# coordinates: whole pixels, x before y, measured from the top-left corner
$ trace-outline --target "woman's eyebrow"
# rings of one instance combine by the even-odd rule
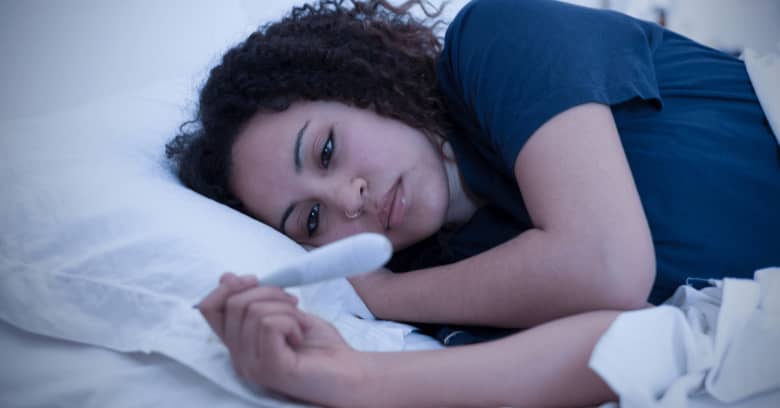
[[[291,203],[285,210],[281,220],[280,226],[280,230],[283,234],[287,235],[285,229],[286,225],[285,225],[287,220],[294,210],[297,204],[298,203]]]
[[[301,152],[302,140],[304,133],[310,122],[310,120],[306,120],[306,121],[300,129],[297,134],[293,155],[294,159],[294,163],[296,174],[300,174],[302,170],[302,157]]]
[[[295,173],[299,175],[302,171],[302,158],[301,149],[303,136],[311,120],[306,120],[306,121],[297,133],[295,145],[294,146],[293,157]],[[286,234],[286,222],[290,215],[296,207],[297,202],[292,202],[285,210],[282,216],[280,224],[280,231],[284,234]]]

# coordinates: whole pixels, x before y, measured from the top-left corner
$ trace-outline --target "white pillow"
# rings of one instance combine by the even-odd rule
[[[303,252],[300,246],[268,227],[184,188],[168,168],[164,155],[164,145],[187,115],[181,107],[189,97],[191,85],[181,81],[172,81],[145,90],[106,99],[68,111],[42,118],[1,123],[0,182],[2,189],[0,201],[4,216],[0,221],[0,266],[4,277],[26,274],[30,285],[43,274],[66,277],[69,285],[102,285],[108,281],[117,288],[141,288],[150,293],[164,293],[190,307],[213,287],[224,270],[263,274],[259,267],[272,268]],[[117,301],[94,292],[89,299],[70,299],[96,311]],[[49,328],[67,330],[60,322],[70,311],[58,310],[63,315],[49,321]],[[47,298],[37,302],[54,302]]]
[[[163,146],[187,114],[179,107],[190,98],[192,85],[182,81],[173,81],[129,94],[113,97],[47,117],[0,123],[0,206],[3,210],[0,226],[0,318],[27,331],[122,351],[159,352],[220,378],[225,386],[246,393],[233,376],[223,350],[192,306],[214,287],[220,274],[226,270],[260,275],[302,253],[302,248],[279,233],[243,215],[184,188],[165,165]],[[202,363],[207,356],[219,362],[219,370]]]
[[[241,0],[182,2],[137,5],[114,0],[98,8],[84,0],[58,8],[15,7],[5,27],[15,40],[0,43],[8,68],[0,106],[0,319],[19,329],[53,338],[52,344],[63,339],[107,349],[112,353],[155,352],[171,358],[233,394],[267,407],[269,400],[255,393],[234,376],[226,351],[192,306],[214,287],[222,271],[262,274],[302,253],[303,249],[270,228],[184,188],[166,166],[162,149],[182,121],[190,118],[197,82],[228,46],[244,38],[258,24],[289,10],[293,0],[252,5]],[[350,287],[344,280],[294,290],[301,298],[302,307],[333,322],[353,347],[369,350],[436,347],[430,338],[409,335],[410,326],[356,319],[342,310]],[[36,358],[43,345],[23,352],[16,346],[13,356],[49,374],[45,378],[13,376],[15,390],[37,392],[41,381],[55,381],[48,407],[64,400],[55,397],[82,390],[66,380],[79,371]],[[105,375],[99,386],[125,380],[96,361],[83,365],[81,375]],[[44,354],[58,361],[66,361],[69,350],[54,346]],[[130,372],[146,371],[149,366],[122,358]],[[161,386],[152,374],[140,387],[155,390]],[[6,381],[0,384],[0,406],[16,406],[4,400]],[[103,405],[118,406],[129,393],[116,393],[116,401]],[[140,398],[127,405],[145,405]],[[99,353],[84,352],[85,358]]]
[[[158,352],[185,364],[229,391],[253,401],[261,398],[239,381],[232,370],[225,349],[192,306],[216,286],[218,278],[225,270],[262,276],[305,252],[303,248],[269,227],[183,187],[165,163],[164,145],[189,113],[180,108],[194,95],[193,84],[183,80],[162,83],[133,93],[111,97],[61,113],[32,119],[0,122],[0,250],[0,318],[21,329],[43,335],[95,345],[121,352]],[[301,298],[301,307],[331,320],[353,346],[365,350],[399,350],[407,347],[405,340],[412,327],[395,323],[363,321],[342,311],[345,293],[335,281],[294,290]],[[429,341],[424,348],[436,346]]]

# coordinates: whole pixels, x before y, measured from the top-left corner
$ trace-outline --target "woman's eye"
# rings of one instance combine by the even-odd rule
[[[328,169],[335,147],[333,136],[333,132],[331,129],[329,136],[324,145],[321,154],[321,164],[324,168]]]
[[[312,207],[308,216],[306,228],[309,237],[313,236],[317,229],[319,224],[319,220],[320,204],[318,203]]]

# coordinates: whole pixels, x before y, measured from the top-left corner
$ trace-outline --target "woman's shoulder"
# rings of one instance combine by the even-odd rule
[[[455,17],[449,26],[448,31],[454,31],[462,28],[464,24],[491,25],[506,19],[509,17],[515,22],[518,17],[529,16],[531,11],[539,11],[554,5],[555,1],[551,0],[472,0],[459,10]]]
[[[441,62],[449,63],[439,67],[458,72],[458,66],[471,60],[482,52],[487,42],[496,45],[496,38],[502,42],[514,42],[530,30],[534,30],[535,20],[548,18],[541,16],[549,14],[549,7],[554,5],[558,2],[550,0],[472,0],[460,9],[448,26],[444,39]]]
[[[445,40],[456,40],[464,35],[494,34],[498,31],[505,33],[510,32],[541,37],[549,35],[570,37],[581,33],[582,29],[591,29],[595,28],[608,31],[614,26],[618,31],[627,25],[633,26],[637,23],[644,28],[648,28],[639,21],[627,15],[610,10],[588,7],[557,0],[472,0],[460,9],[448,27]]]
[[[464,24],[485,24],[490,26],[507,23],[517,24],[518,28],[522,27],[521,23],[525,20],[543,22],[550,19],[567,18],[573,14],[582,14],[600,13],[604,10],[585,7],[556,0],[472,0],[459,10],[449,27],[454,30],[460,28]]]

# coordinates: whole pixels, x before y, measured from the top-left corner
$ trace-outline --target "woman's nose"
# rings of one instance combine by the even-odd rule
[[[341,190],[337,192],[338,196],[336,200],[340,203],[346,217],[350,219],[358,218],[364,211],[365,198],[366,194],[367,183],[364,178],[357,177],[347,181],[343,186]]]

